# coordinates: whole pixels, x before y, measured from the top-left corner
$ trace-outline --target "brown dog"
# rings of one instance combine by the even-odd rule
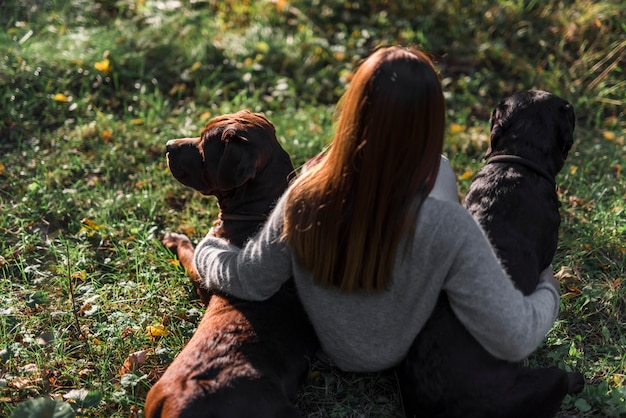
[[[272,298],[259,302],[245,301],[225,295],[207,293],[193,267],[193,247],[190,240],[182,234],[167,234],[162,242],[178,255],[181,264],[185,267],[204,303],[209,306],[194,335],[147,395],[145,407],[145,417],[211,417],[218,418],[259,417],[300,417],[291,401],[309,369],[309,361],[315,354],[317,343],[314,332],[298,299],[292,281],[287,282]],[[294,170],[288,155],[276,140],[274,127],[263,115],[242,111],[212,119],[198,138],[187,138],[168,141],[166,148],[170,170],[176,179],[206,195],[216,195],[220,208],[220,219],[213,227],[214,234],[240,246],[257,231],[294,175]]]
[[[483,227],[517,288],[526,294],[532,293],[538,284],[540,272],[550,264],[556,251],[560,219],[555,177],[561,169],[572,145],[575,120],[573,108],[567,101],[544,91],[529,91],[516,94],[503,100],[492,113],[490,147],[486,157],[489,163],[480,170],[470,187],[464,205]],[[433,417],[548,418],[557,413],[566,394],[580,392],[584,386],[584,378],[580,373],[564,371],[558,368],[529,368],[493,357],[479,344],[456,317],[449,304],[446,294],[442,293],[431,317],[418,336],[402,366],[398,368],[405,408],[409,417]]]

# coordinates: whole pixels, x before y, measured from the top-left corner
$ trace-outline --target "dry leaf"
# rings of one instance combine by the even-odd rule
[[[138,369],[141,365],[145,364],[147,355],[150,350],[140,350],[129,355],[128,357],[124,362],[123,366],[120,368],[119,373],[121,376],[125,374],[133,372]]]

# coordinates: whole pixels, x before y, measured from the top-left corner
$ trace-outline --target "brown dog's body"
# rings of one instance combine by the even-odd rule
[[[464,204],[484,229],[516,286],[526,294],[532,293],[538,284],[540,272],[550,264],[556,249],[560,219],[554,179],[561,168],[573,142],[574,112],[568,102],[546,92],[532,91],[517,94],[502,101],[492,113],[490,147],[487,157],[492,159],[477,175],[468,192]],[[567,373],[557,368],[533,369],[494,358],[473,338],[456,317],[449,304],[446,294],[442,293],[432,315],[416,340],[399,372],[405,408],[409,417],[532,417],[553,417],[559,409],[564,395],[582,390],[585,379],[578,373]]]
[[[244,301],[230,296],[207,293],[193,267],[193,246],[186,236],[179,234],[167,234],[163,241],[166,246],[177,253],[181,263],[186,269],[204,303],[209,306],[194,335],[147,395],[145,407],[145,417],[211,417],[215,418],[262,417],[268,418],[300,416],[291,401],[309,368],[309,359],[313,357],[317,348],[317,339],[290,280],[273,297],[261,302]],[[208,123],[200,138],[189,138],[169,141],[167,145],[169,168],[176,179],[206,195],[217,196],[220,208],[220,220],[213,228],[214,234],[240,246],[256,232],[295,173],[289,157],[276,140],[273,126],[263,115],[243,111],[215,118]]]

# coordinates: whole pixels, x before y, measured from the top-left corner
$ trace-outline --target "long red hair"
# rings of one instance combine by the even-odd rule
[[[302,266],[312,271],[316,283],[350,292],[360,290],[383,290],[390,284],[395,256],[402,237],[412,238],[420,205],[433,187],[438,171],[443,144],[445,108],[441,85],[435,67],[427,55],[420,51],[398,47],[378,49],[359,66],[338,106],[339,116],[334,137],[327,154],[317,165],[297,179],[290,190],[285,211],[284,237]]]

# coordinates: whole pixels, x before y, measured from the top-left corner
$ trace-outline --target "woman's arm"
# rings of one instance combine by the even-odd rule
[[[559,311],[559,294],[553,285],[549,284],[545,279],[552,272],[542,273],[543,278],[534,293],[525,297],[514,285],[503,269],[488,240],[476,222],[468,215],[461,217],[453,235],[460,241],[454,261],[444,287],[448,294],[452,309],[469,332],[495,357],[511,361],[518,361],[529,355],[537,348],[553,325]]]
[[[228,243],[222,239],[214,237],[209,233],[198,245],[194,254],[194,265],[205,285],[210,290],[219,290],[240,298],[250,300],[264,300],[273,295],[280,287],[286,281],[292,276],[291,255],[284,241],[280,239],[283,225],[283,210],[285,197],[284,195],[274,209],[268,220],[258,234],[247,242],[241,249]]]

